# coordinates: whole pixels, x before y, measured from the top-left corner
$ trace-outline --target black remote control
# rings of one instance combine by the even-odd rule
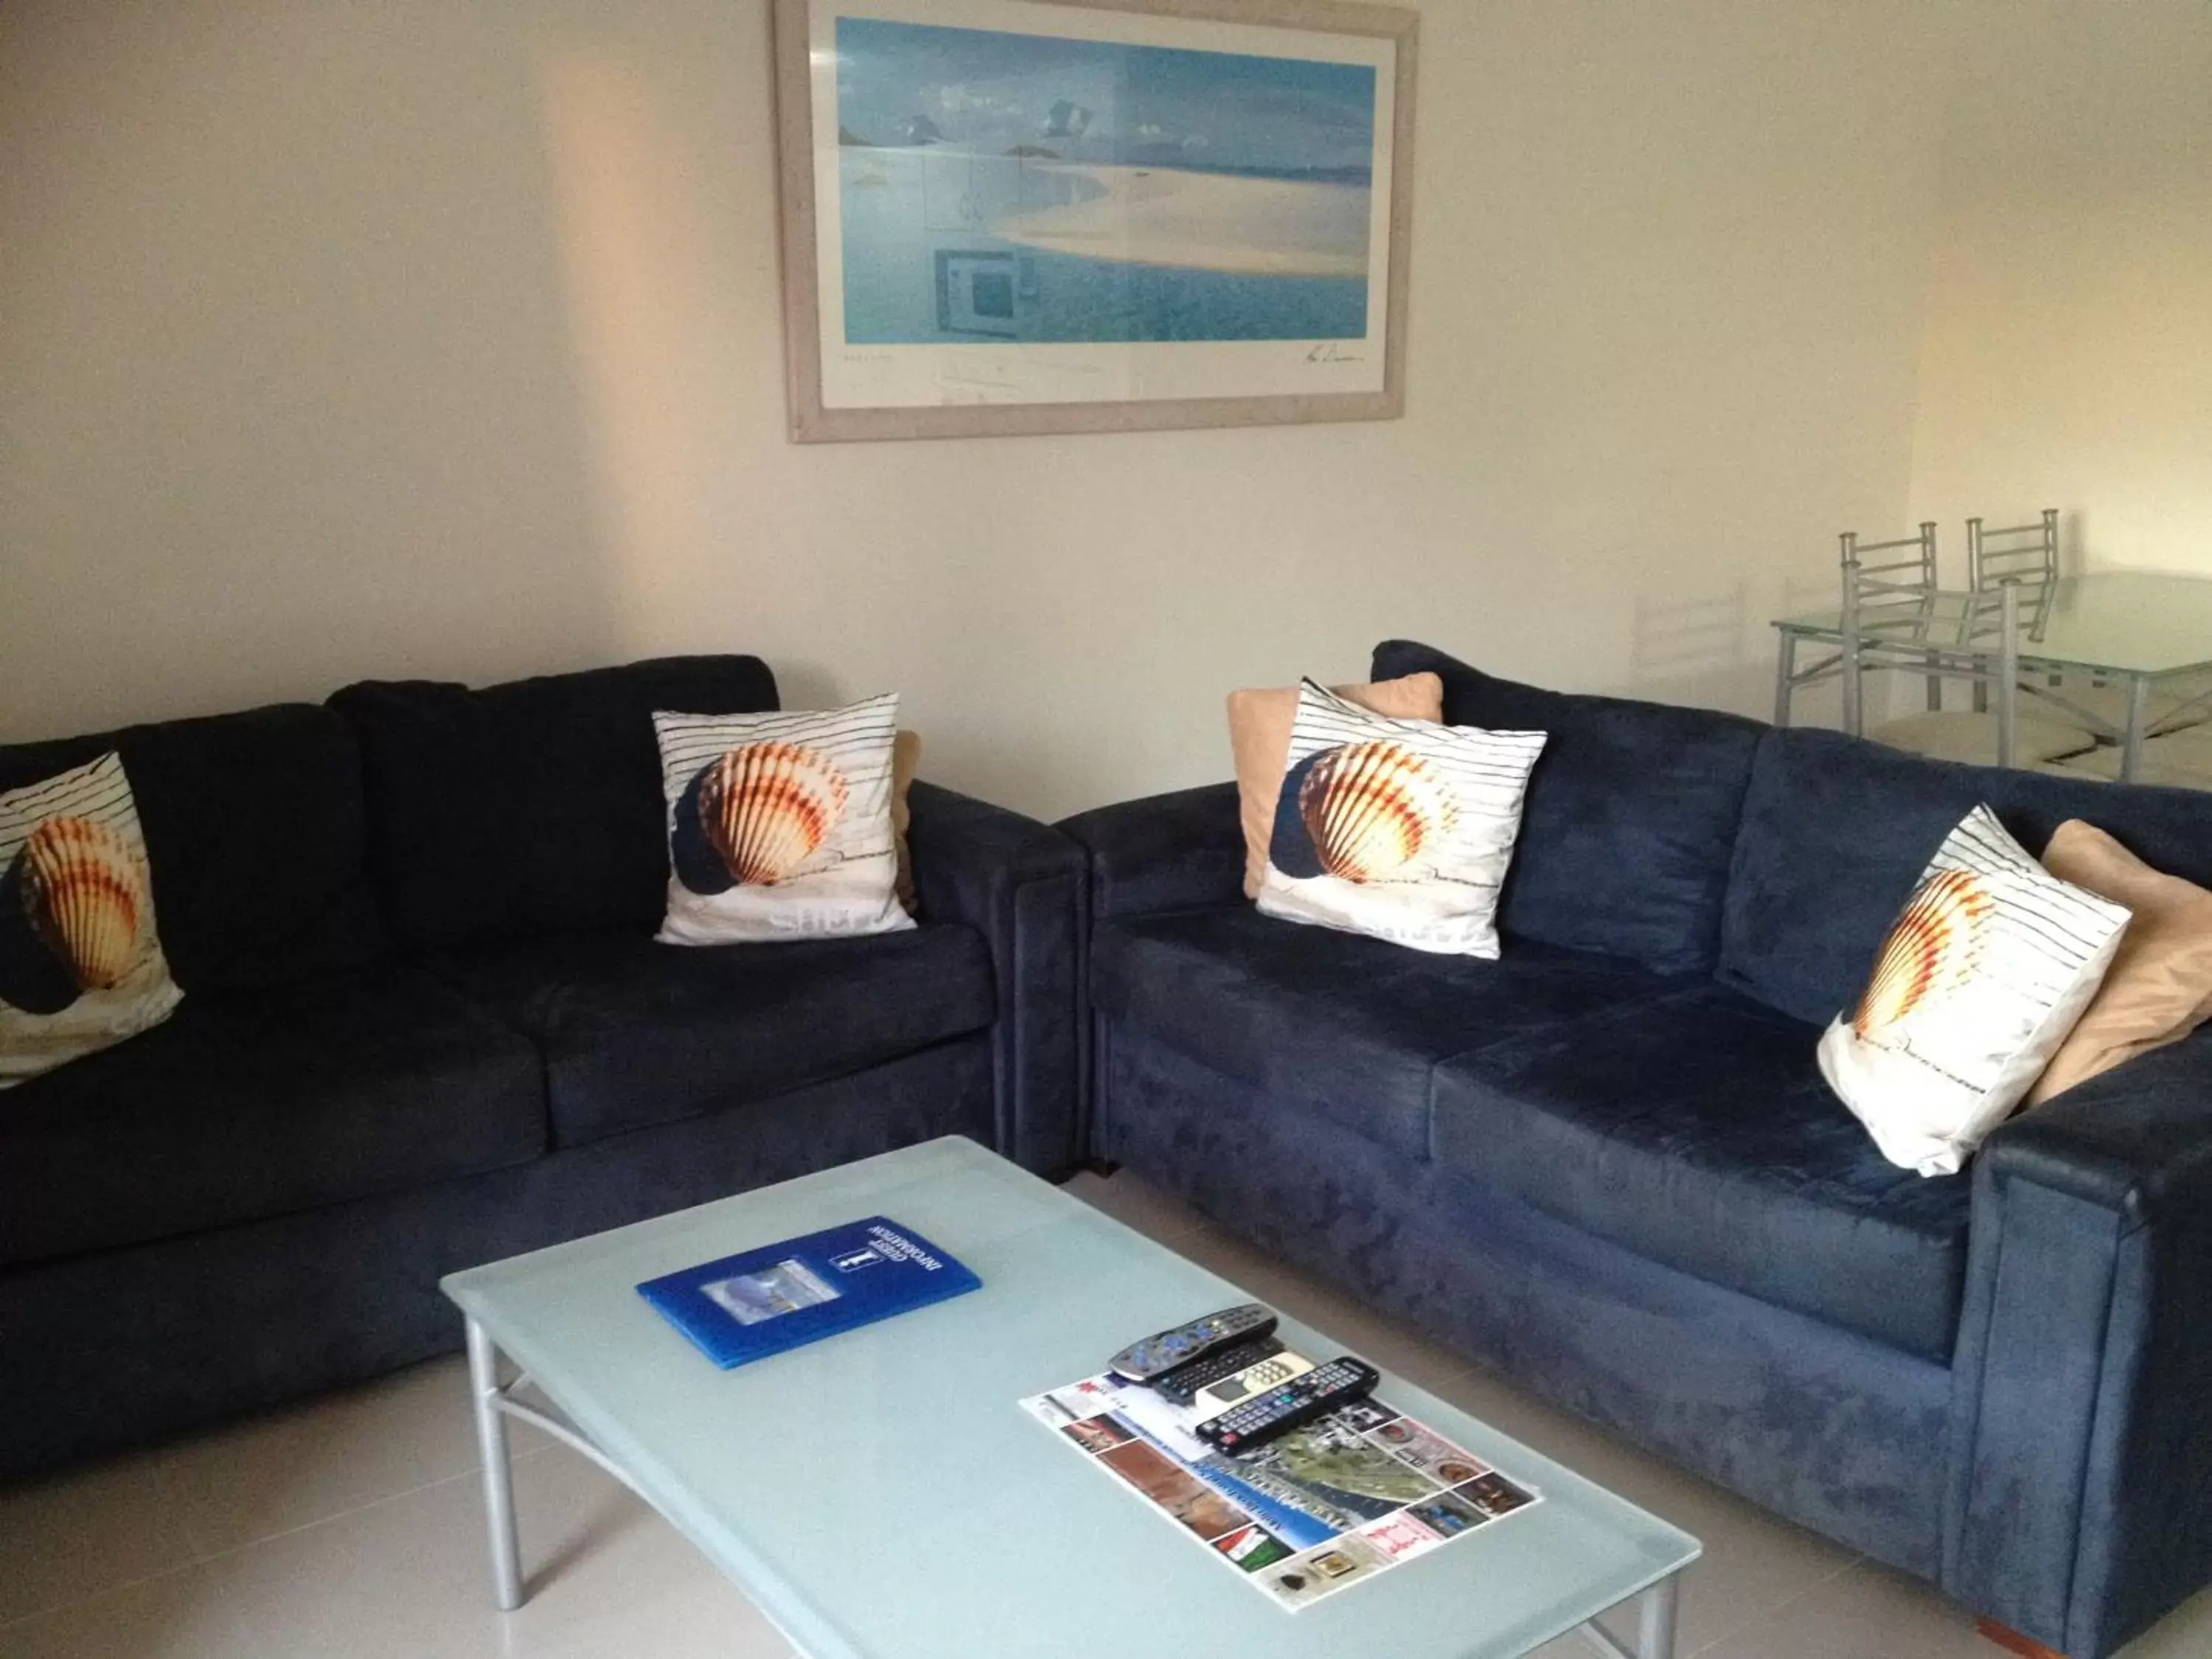
[[[1170,1401],[1185,1407],[1191,1405],[1200,1390],[1285,1351],[1284,1342],[1273,1336],[1240,1342],[1193,1362],[1189,1362],[1152,1380],[1149,1386]]]
[[[1198,1437],[1224,1453],[1243,1452],[1370,1394],[1381,1379],[1375,1368],[1346,1355],[1324,1364],[1255,1399],[1233,1407],[1195,1426]]]
[[[1152,1334],[1117,1353],[1109,1363],[1111,1370],[1131,1382],[1147,1384],[1158,1376],[1235,1343],[1267,1335],[1274,1329],[1278,1316],[1261,1304],[1249,1304],[1222,1310],[1182,1326]]]

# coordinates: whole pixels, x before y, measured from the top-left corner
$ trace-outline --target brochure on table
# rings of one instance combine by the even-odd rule
[[[914,1231],[880,1215],[706,1262],[638,1285],[638,1291],[716,1364],[726,1370],[976,1290],[981,1283],[973,1273]]]
[[[1375,1397],[1347,1407],[1250,1451],[1231,1456],[1214,1451],[1191,1431],[1201,1414],[1109,1372],[1023,1401],[1024,1408],[1280,1606],[1293,1612],[1427,1551],[1453,1544],[1541,1500],[1538,1492]]]

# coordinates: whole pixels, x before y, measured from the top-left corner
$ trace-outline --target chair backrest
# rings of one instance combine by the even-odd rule
[[[2042,638],[2057,577],[2057,509],[2045,507],[2036,522],[2004,527],[1989,528],[1979,516],[1966,520],[1969,588],[1978,595],[1994,594],[2008,580],[2019,584],[2022,608],[2032,637]],[[1988,607],[1977,607],[1984,627],[1990,625]]]
[[[1934,521],[1923,521],[1916,535],[1881,542],[1865,543],[1853,532],[1839,536],[1844,605],[1847,611],[1856,611],[1863,626],[1881,624],[1887,631],[1893,623],[1915,634],[1924,633],[1933,619],[1937,586],[1937,526]]]
[[[1917,535],[1875,543],[1863,542],[1856,532],[1839,535],[1843,645],[1842,707],[1844,729],[1856,736],[1863,731],[1859,669],[1873,665],[1863,647],[1870,638],[1883,642],[1926,641],[1933,630],[1937,607],[1937,526],[1934,521],[1922,521]]]

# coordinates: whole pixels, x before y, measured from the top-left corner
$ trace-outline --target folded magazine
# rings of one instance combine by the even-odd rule
[[[639,1284],[636,1290],[717,1364],[727,1370],[977,1289],[981,1283],[971,1271],[910,1230],[878,1216],[704,1263]]]
[[[1423,1553],[1449,1545],[1541,1500],[1540,1494],[1416,1419],[1370,1396],[1249,1451],[1229,1455],[1215,1451],[1192,1431],[1202,1413],[1108,1373],[1024,1400],[1021,1405],[1068,1443],[1280,1606],[1293,1612]]]

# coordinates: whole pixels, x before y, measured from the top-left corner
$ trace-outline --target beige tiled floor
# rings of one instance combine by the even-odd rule
[[[534,1590],[526,1607],[504,1618],[490,1607],[464,1369],[450,1359],[208,1436],[0,1492],[0,1659],[782,1659],[790,1650],[737,1590],[655,1516],[595,1468],[538,1437],[518,1437],[517,1494]],[[1711,1659],[2002,1659],[1932,1592],[1741,1502],[1480,1372],[1413,1333],[1226,1238],[1127,1176],[1079,1178],[1070,1189],[1370,1357],[1698,1534],[1708,1553],[1689,1579],[1682,1609],[1682,1652]],[[2212,1596],[2205,1596],[2130,1649],[2126,1659],[2202,1659],[2212,1651]],[[1543,1659],[1587,1655],[1581,1644],[1559,1644]]]

